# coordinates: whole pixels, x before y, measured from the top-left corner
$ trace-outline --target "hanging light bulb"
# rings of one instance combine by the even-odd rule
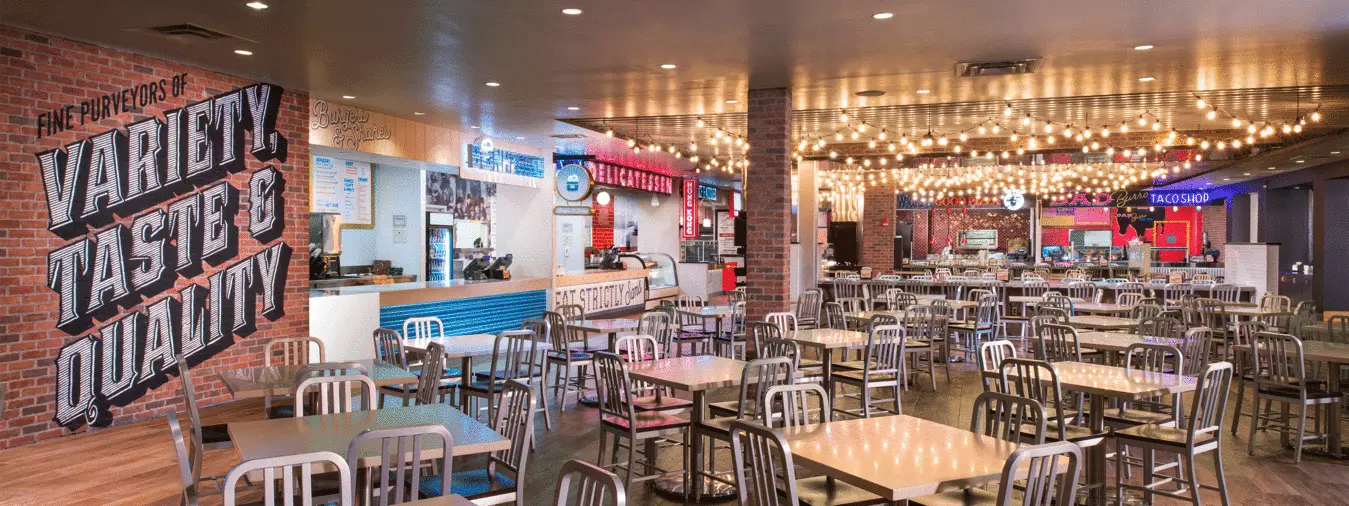
[[[699,128],[704,128],[706,125],[704,121],[700,117],[698,120],[697,118],[696,126]]]
[[[1006,117],[1010,117],[1014,111],[1009,102],[1005,107],[1003,111],[1003,116]]]
[[[611,129],[606,129],[605,134],[605,135],[609,137],[613,137],[614,135],[614,131]]]
[[[1207,106],[1206,102],[1201,98],[1196,100],[1196,108],[1201,109],[1206,108]]]
[[[878,138],[881,140],[886,140],[888,135],[886,129],[881,129],[883,130],[879,133]]]
[[[1206,118],[1210,120],[1214,120],[1216,118],[1217,114],[1216,110],[1211,110],[1206,114]]]
[[[1310,116],[1311,120],[1314,122],[1319,122],[1321,119],[1321,113],[1318,112],[1320,111],[1313,111]]]
[[[629,139],[627,142],[627,146],[630,147],[635,147],[636,143],[635,139]]]
[[[841,110],[840,113],[839,121],[842,123],[847,123],[849,120],[849,116],[846,112],[845,110]]]
[[[981,124],[978,128],[979,134],[984,135],[987,131],[985,126]]]

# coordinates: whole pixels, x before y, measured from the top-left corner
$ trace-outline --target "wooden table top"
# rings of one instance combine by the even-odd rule
[[[1008,301],[1012,303],[1036,303],[1045,301],[1044,296],[1009,296]],[[1088,302],[1086,299],[1072,298],[1075,307],[1080,304],[1087,304]]]
[[[1052,364],[1058,374],[1061,386],[1066,390],[1072,390],[1100,396],[1132,400],[1139,400],[1153,397],[1166,393],[1181,393],[1196,390],[1197,378],[1180,375],[1131,370],[1120,367],[1078,362],[1056,362]],[[1009,370],[1009,375],[1015,377],[1015,370]]]
[[[719,318],[732,316],[734,313],[734,307],[727,305],[718,305],[714,306],[706,306],[693,310],[682,308],[678,311],[682,313],[709,318]]]
[[[1138,323],[1135,319],[1116,317],[1089,315],[1078,315],[1069,317],[1069,324],[1074,327],[1082,328],[1106,330],[1127,329],[1135,327]]]
[[[242,399],[295,394],[295,376],[303,366],[295,365],[283,366],[257,367],[225,371],[219,374],[220,379],[224,382],[234,399]],[[357,360],[353,362],[363,365],[370,373],[371,378],[377,386],[390,386],[416,383],[419,378],[410,372],[390,363],[374,360]]]
[[[510,441],[485,425],[447,404],[431,404],[411,407],[397,407],[361,412],[272,419],[231,423],[227,427],[237,452],[243,461],[321,451],[329,451],[345,456],[351,441],[363,430],[397,428],[428,424],[444,425],[453,437],[452,457],[472,455],[510,449]],[[363,447],[359,467],[370,467],[379,463],[379,450],[376,442]],[[438,458],[444,454],[439,441],[425,440],[422,449],[424,458]]]
[[[609,319],[597,319],[567,322],[568,328],[586,332],[605,333],[612,333],[638,330],[639,323],[637,319],[623,318],[611,318]]]
[[[1270,310],[1264,309],[1254,306],[1232,306],[1224,305],[1222,314],[1234,316],[1262,317],[1291,315],[1292,311]]]
[[[1318,341],[1303,341],[1303,354],[1304,360],[1337,364],[1349,364],[1349,344]],[[1236,352],[1249,353],[1252,349],[1252,345],[1238,345],[1231,348]]]
[[[401,506],[475,506],[475,503],[459,495],[448,495],[429,498],[425,498],[401,503]]]
[[[1114,314],[1127,313],[1132,309],[1132,306],[1108,303],[1084,302],[1079,303],[1075,302],[1073,306],[1075,312]]]
[[[629,372],[631,379],[668,387],[678,390],[693,392],[739,385],[746,362],[714,356],[705,355],[662,359],[642,362],[629,365]]]
[[[805,347],[820,349],[852,348],[865,346],[868,337],[867,333],[854,331],[831,329],[807,329],[788,333],[786,339],[794,341]]]
[[[940,492],[969,488],[998,480],[1006,461],[1016,448],[1017,444],[909,416],[898,415],[863,419],[853,419],[781,430],[791,449],[795,463],[874,493],[890,501],[898,501]]]
[[[1124,351],[1134,344],[1162,344],[1180,347],[1181,340],[1170,338],[1151,336],[1143,336],[1135,334],[1114,332],[1084,332],[1079,334],[1079,345],[1083,347],[1106,351]]]

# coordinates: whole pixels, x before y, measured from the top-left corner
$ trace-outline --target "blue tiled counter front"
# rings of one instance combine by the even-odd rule
[[[380,327],[392,329],[402,332],[404,321],[409,318],[433,316],[438,318],[445,324],[445,335],[493,334],[506,330],[519,329],[525,319],[539,318],[546,309],[547,290],[535,290],[522,292],[387,306],[381,307],[379,311]]]

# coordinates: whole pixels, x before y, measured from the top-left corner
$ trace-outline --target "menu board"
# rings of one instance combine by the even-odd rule
[[[717,218],[716,229],[718,255],[734,256],[739,254],[739,250],[735,243],[735,220],[731,218],[728,212],[716,212]]]
[[[967,230],[958,232],[958,244],[960,248],[967,249],[996,249],[998,244],[997,237],[997,230],[993,229],[987,230]]]
[[[341,213],[343,228],[374,228],[373,205],[373,173],[371,164],[314,155],[311,160],[312,173],[311,184],[311,211],[317,212]]]

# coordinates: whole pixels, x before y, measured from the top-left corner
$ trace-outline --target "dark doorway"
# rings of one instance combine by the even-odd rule
[[[896,221],[894,244],[894,269],[899,270],[903,264],[903,259],[910,258],[913,227],[912,222]]]

